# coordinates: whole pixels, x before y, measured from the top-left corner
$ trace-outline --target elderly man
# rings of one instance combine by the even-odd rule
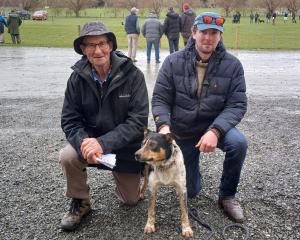
[[[83,57],[72,67],[73,72],[68,80],[61,117],[61,125],[69,144],[60,151],[59,159],[67,181],[66,196],[72,199],[70,209],[62,218],[61,227],[66,230],[73,230],[80,222],[83,216],[91,210],[89,188],[87,181],[87,167],[92,166],[110,170],[98,161],[104,155],[110,153],[116,154],[116,165],[112,171],[116,187],[115,192],[120,201],[131,206],[136,205],[139,199],[139,186],[142,166],[134,159],[134,154],[140,146],[143,138],[143,130],[147,125],[149,108],[147,91],[143,73],[137,68],[129,58],[117,51],[117,41],[114,33],[108,31],[105,25],[99,22],[91,22],[84,25],[78,38],[74,40],[74,50]]]
[[[136,54],[138,46],[138,40],[140,32],[139,20],[137,15],[138,9],[134,7],[131,10],[131,14],[125,18],[125,25],[124,27],[127,35],[128,43],[128,57],[132,59],[133,62],[137,62],[136,58]]]
[[[244,222],[243,210],[235,198],[242,168],[246,156],[247,142],[244,136],[236,127],[245,114],[247,106],[246,90],[243,67],[238,59],[225,50],[222,40],[223,26],[225,19],[216,13],[206,12],[200,14],[195,20],[192,30],[192,35],[185,49],[168,56],[165,60],[159,72],[153,93],[152,104],[152,110],[157,128],[160,133],[172,132],[183,153],[187,172],[187,185],[188,197],[192,198],[197,196],[201,189],[201,177],[199,166],[199,154],[213,152],[218,147],[225,152],[225,157],[219,190],[219,204],[231,218],[237,222]]]

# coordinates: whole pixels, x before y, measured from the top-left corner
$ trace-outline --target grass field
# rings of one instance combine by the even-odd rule
[[[50,18],[46,21],[40,21],[24,20],[21,29],[22,46],[58,47],[68,48],[72,46],[73,39],[78,35],[78,27],[83,25],[86,21],[102,21],[116,34],[118,41],[118,48],[122,49],[126,49],[127,45],[126,35],[122,23],[129,11],[110,9],[105,11],[102,9],[89,9],[81,13],[81,17],[77,18],[72,16],[66,17],[61,13],[56,15],[50,11]],[[275,25],[265,23],[259,24],[249,24],[249,17],[243,17],[240,24],[233,24],[230,17],[226,19],[224,37],[224,41],[227,48],[234,49],[259,49],[278,50],[300,50],[300,19],[297,24],[292,24],[290,18],[288,23],[283,23],[283,17],[279,15]],[[145,48],[146,43],[145,38],[141,36],[139,39],[139,48]],[[167,49],[168,45],[166,37],[162,36],[161,47]],[[138,14],[141,16],[140,21],[142,25],[148,12],[142,11]],[[11,45],[10,37],[6,32],[6,42],[5,46]],[[163,23],[165,14],[164,12],[160,19]],[[180,41],[180,48],[184,47],[182,41]]]

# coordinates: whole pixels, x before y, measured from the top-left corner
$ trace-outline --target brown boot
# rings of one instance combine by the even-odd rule
[[[244,217],[243,210],[240,205],[235,199],[236,198],[233,198],[229,199],[219,199],[218,202],[219,206],[224,209],[224,211],[228,216],[229,218],[238,223],[243,223],[245,219]]]
[[[61,221],[61,228],[65,230],[69,230],[69,231],[73,230],[78,226],[81,221],[82,217],[87,214],[88,214],[91,209],[91,207],[89,199],[72,199],[71,205],[69,210],[63,217]]]

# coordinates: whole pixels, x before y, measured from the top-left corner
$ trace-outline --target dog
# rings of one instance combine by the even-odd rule
[[[258,21],[260,23],[264,23],[265,21],[264,20],[259,18]]]
[[[193,232],[190,226],[188,215],[187,202],[186,177],[186,173],[183,156],[181,150],[172,137],[171,134],[164,134],[156,133],[145,128],[144,135],[144,139],[141,147],[135,154],[136,160],[141,162],[146,163],[144,171],[144,181],[140,189],[140,198],[143,199],[145,195],[145,191],[148,185],[151,195],[148,210],[148,218],[144,230],[145,233],[149,234],[155,232],[155,208],[158,189],[162,186],[171,186],[175,187],[179,199],[181,214],[181,219],[182,235],[185,237],[193,237]]]

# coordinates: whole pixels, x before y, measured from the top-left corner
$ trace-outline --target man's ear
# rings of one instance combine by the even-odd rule
[[[87,55],[85,53],[85,46],[82,44],[80,44],[80,47],[82,51],[83,55]]]

